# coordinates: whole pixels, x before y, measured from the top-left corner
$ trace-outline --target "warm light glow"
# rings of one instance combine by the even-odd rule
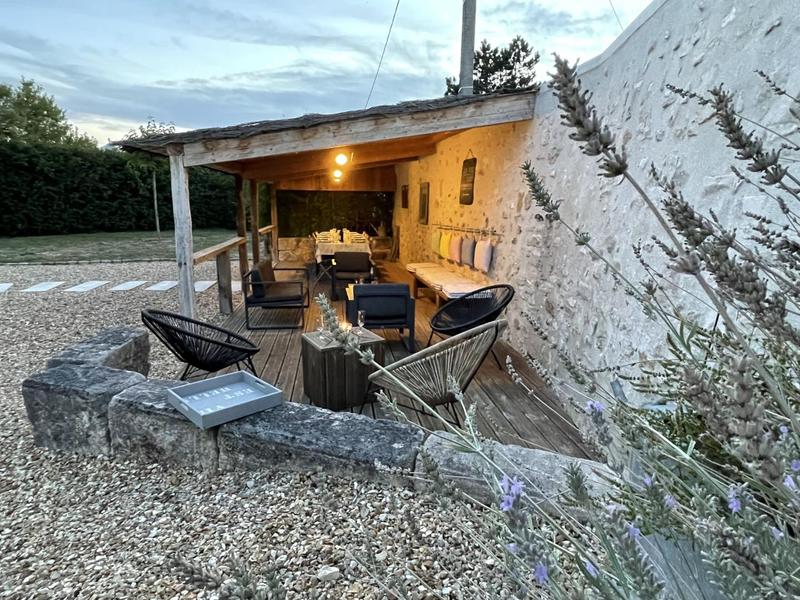
[[[343,174],[343,172],[339,169],[335,169],[333,172],[333,178],[337,180],[342,178]]]
[[[349,160],[347,155],[343,153],[340,153],[336,155],[335,160],[336,164],[341,165],[339,166],[344,166],[348,161]]]

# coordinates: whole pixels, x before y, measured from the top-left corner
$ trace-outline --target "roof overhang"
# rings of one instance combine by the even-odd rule
[[[343,151],[352,157],[351,169],[370,169],[382,167],[432,154],[436,151],[436,144],[447,137],[468,129],[528,120],[533,117],[536,89],[476,96],[448,97],[328,115],[310,115],[293,119],[252,123],[229,127],[191,131],[115,143],[123,148],[165,154],[170,150],[182,152],[185,166],[207,166],[251,179],[270,181],[307,178],[320,175],[331,168],[333,156]]]

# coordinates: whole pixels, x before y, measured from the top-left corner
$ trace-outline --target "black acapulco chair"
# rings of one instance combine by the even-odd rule
[[[177,358],[187,365],[179,379],[184,380],[193,372],[200,371],[215,372],[235,364],[239,369],[243,363],[252,373],[256,375],[252,357],[261,349],[245,337],[216,326],[178,314],[160,310],[144,309],[140,315],[144,324]]]
[[[494,321],[499,317],[514,297],[515,293],[513,286],[506,284],[496,284],[481,288],[458,298],[453,299],[444,304],[430,319],[431,331],[427,344],[429,347],[434,336],[437,335],[443,338],[459,334],[480,325]],[[499,367],[503,368],[493,349],[491,351]]]

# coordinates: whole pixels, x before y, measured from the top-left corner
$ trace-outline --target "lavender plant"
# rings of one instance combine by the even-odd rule
[[[532,353],[525,357],[544,379],[587,413],[599,450],[617,449],[607,456],[620,477],[608,479],[609,488],[600,494],[589,485],[585,471],[575,464],[565,472],[566,494],[550,499],[535,480],[514,469],[477,431],[474,405],[454,386],[453,392],[466,415],[464,426],[457,429],[406,388],[407,396],[425,408],[462,450],[478,457],[491,469],[486,483],[497,492],[493,505],[466,504],[425,458],[438,500],[477,512],[484,529],[465,531],[486,554],[497,558],[505,583],[492,597],[655,599],[666,598],[800,598],[800,429],[797,412],[800,397],[800,338],[796,324],[799,313],[800,221],[796,205],[800,198],[800,181],[794,172],[799,141],[761,125],[736,112],[733,94],[719,86],[706,97],[673,88],[711,110],[717,125],[744,168],[731,167],[735,176],[775,202],[783,221],[750,211],[741,216],[752,224],[749,237],[725,227],[714,213],[703,214],[653,165],[648,173],[661,192],[656,199],[631,171],[627,156],[579,81],[576,68],[557,56],[551,86],[557,97],[564,122],[585,155],[596,158],[602,177],[624,180],[661,227],[652,238],[663,253],[668,271],[648,263],[638,242],[632,247],[642,273],[624,273],[592,243],[591,233],[563,218],[560,206],[530,163],[523,165],[525,181],[548,227],[563,227],[594,259],[602,261],[616,284],[640,305],[645,315],[664,330],[668,355],[644,363],[592,370],[547,336],[546,328],[527,314],[533,330],[560,356],[567,378],[544,368]],[[321,296],[319,302],[327,327],[341,344],[374,368],[383,369],[337,321],[335,309]],[[630,382],[637,391],[674,404],[675,410],[660,417],[627,404],[618,379]],[[702,586],[654,549],[661,541],[700,566]],[[713,327],[706,327],[682,308],[688,300],[718,316]],[[791,114],[800,120],[799,101],[761,72],[760,77],[779,98],[792,104]],[[743,126],[746,121],[779,141],[775,149]],[[378,400],[400,418],[405,418],[393,399],[381,392]],[[536,398],[508,359],[508,373],[532,398]],[[406,594],[383,583],[385,589],[402,598]],[[607,371],[616,376],[609,384]]]

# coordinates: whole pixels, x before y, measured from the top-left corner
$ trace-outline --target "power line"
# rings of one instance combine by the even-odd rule
[[[400,3],[400,0],[397,0],[396,4],[389,28],[383,48],[373,81],[366,101],[364,107],[366,109],[371,98],[382,64],[391,34]]]
[[[619,17],[615,8],[612,0],[608,0],[614,15],[617,21],[621,31],[624,31],[624,28]]]

